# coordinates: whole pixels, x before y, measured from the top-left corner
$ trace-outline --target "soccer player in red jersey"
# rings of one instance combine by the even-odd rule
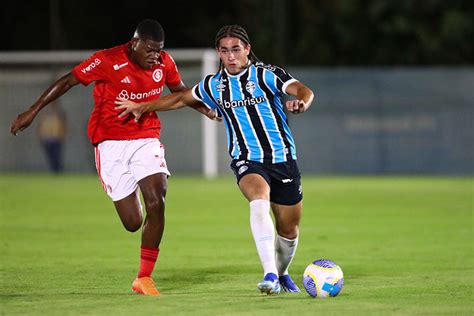
[[[132,285],[133,291],[147,295],[160,296],[151,277],[157,258],[164,229],[164,216],[168,171],[164,154],[164,148],[160,141],[160,121],[155,112],[146,113],[139,121],[134,120],[133,116],[118,118],[114,102],[117,97],[138,101],[152,101],[159,98],[166,83],[171,92],[183,91],[185,87],[172,57],[163,50],[164,42],[164,30],[157,21],[148,19],[140,22],[131,41],[125,44],[99,51],[72,69],[72,71],[59,79],[49,87],[29,109],[17,116],[11,127],[11,133],[16,135],[30,125],[40,110],[79,83],[86,85],[95,82],[93,93],[95,104],[88,126],[88,134],[95,151],[96,168],[103,187],[112,200],[124,227],[131,232],[137,231],[143,224],[139,272]],[[215,112],[202,104],[191,106],[211,118],[215,118]],[[144,222],[139,195],[140,190],[145,203],[146,215]]]

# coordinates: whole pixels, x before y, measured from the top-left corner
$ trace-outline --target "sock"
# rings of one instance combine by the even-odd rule
[[[254,200],[250,202],[250,224],[253,237],[255,241],[258,254],[264,270],[264,276],[268,273],[274,273],[278,276],[275,260],[275,233],[272,219],[269,211],[270,209],[270,201],[260,199],[258,200]]]
[[[140,269],[138,273],[138,278],[145,277],[150,277],[152,273],[158,256],[159,250],[159,248],[149,248],[141,246],[140,261]]]
[[[288,269],[291,263],[296,251],[298,243],[298,237],[292,240],[291,239],[287,239],[278,235],[277,234],[275,246],[276,252],[276,263],[278,271],[278,275],[280,276],[288,274]]]

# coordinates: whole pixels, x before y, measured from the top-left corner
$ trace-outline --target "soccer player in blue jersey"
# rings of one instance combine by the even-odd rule
[[[301,292],[288,273],[288,268],[295,254],[298,242],[299,226],[302,210],[302,190],[293,137],[288,125],[281,98],[285,93],[296,98],[286,102],[285,106],[289,112],[296,114],[306,111],[313,101],[313,92],[281,68],[260,62],[251,49],[249,38],[246,31],[238,25],[226,25],[218,31],[215,41],[216,49],[220,59],[220,68],[218,73],[207,76],[190,90],[174,93],[155,101],[139,104],[124,100],[117,101],[117,110],[125,110],[118,116],[122,116],[132,113],[137,121],[143,113],[156,110],[170,110],[201,101],[215,111],[217,116],[222,117],[226,127],[229,153],[232,158],[231,167],[236,176],[239,188],[250,204],[250,224],[252,233],[264,272],[264,279],[256,286],[260,291],[269,294],[278,294],[282,290],[289,292]],[[276,227],[276,235],[269,209],[273,211]]]

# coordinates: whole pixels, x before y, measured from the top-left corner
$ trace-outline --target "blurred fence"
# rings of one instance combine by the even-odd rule
[[[472,175],[474,171],[474,68],[336,68],[288,68],[289,72],[316,92],[315,102],[307,113],[288,116],[296,140],[299,163],[302,172],[320,174],[382,174],[386,173],[415,174],[435,174]],[[9,134],[9,127],[16,114],[28,107],[54,79],[68,71],[72,65],[61,68],[42,67],[26,68],[7,67],[0,65],[0,95],[2,102],[0,109],[0,172],[14,172],[47,171],[47,163],[36,136],[36,122],[16,138]],[[202,174],[201,121],[198,113],[189,108],[160,114],[163,128],[162,141],[165,145],[169,167],[173,173]],[[92,85],[88,87],[76,86],[59,100],[68,118],[69,130],[65,147],[65,168],[67,172],[95,172],[93,150],[87,139],[87,121],[93,105]],[[218,126],[218,170],[220,174],[229,174],[229,160],[226,147],[225,128]],[[180,68],[186,85],[192,85],[200,79],[200,66],[187,65]]]
[[[310,112],[290,119],[297,141],[301,168],[310,172],[321,173],[348,173],[459,174],[474,174],[474,68],[388,68],[381,69],[293,69],[294,74],[301,80],[316,90],[316,102]]]

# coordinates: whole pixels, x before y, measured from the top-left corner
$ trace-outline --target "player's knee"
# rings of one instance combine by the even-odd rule
[[[154,196],[147,199],[146,199],[145,203],[147,211],[148,214],[153,213],[153,214],[158,213],[162,213],[164,212],[165,204],[165,196],[163,195],[154,195]]]
[[[279,227],[278,231],[278,235],[287,239],[288,239],[292,240],[297,238],[299,233],[299,230],[297,225],[293,226],[285,227]]]
[[[134,232],[138,231],[141,227],[142,223],[142,218],[141,218],[136,217],[132,218],[123,223],[126,230],[130,232]]]

